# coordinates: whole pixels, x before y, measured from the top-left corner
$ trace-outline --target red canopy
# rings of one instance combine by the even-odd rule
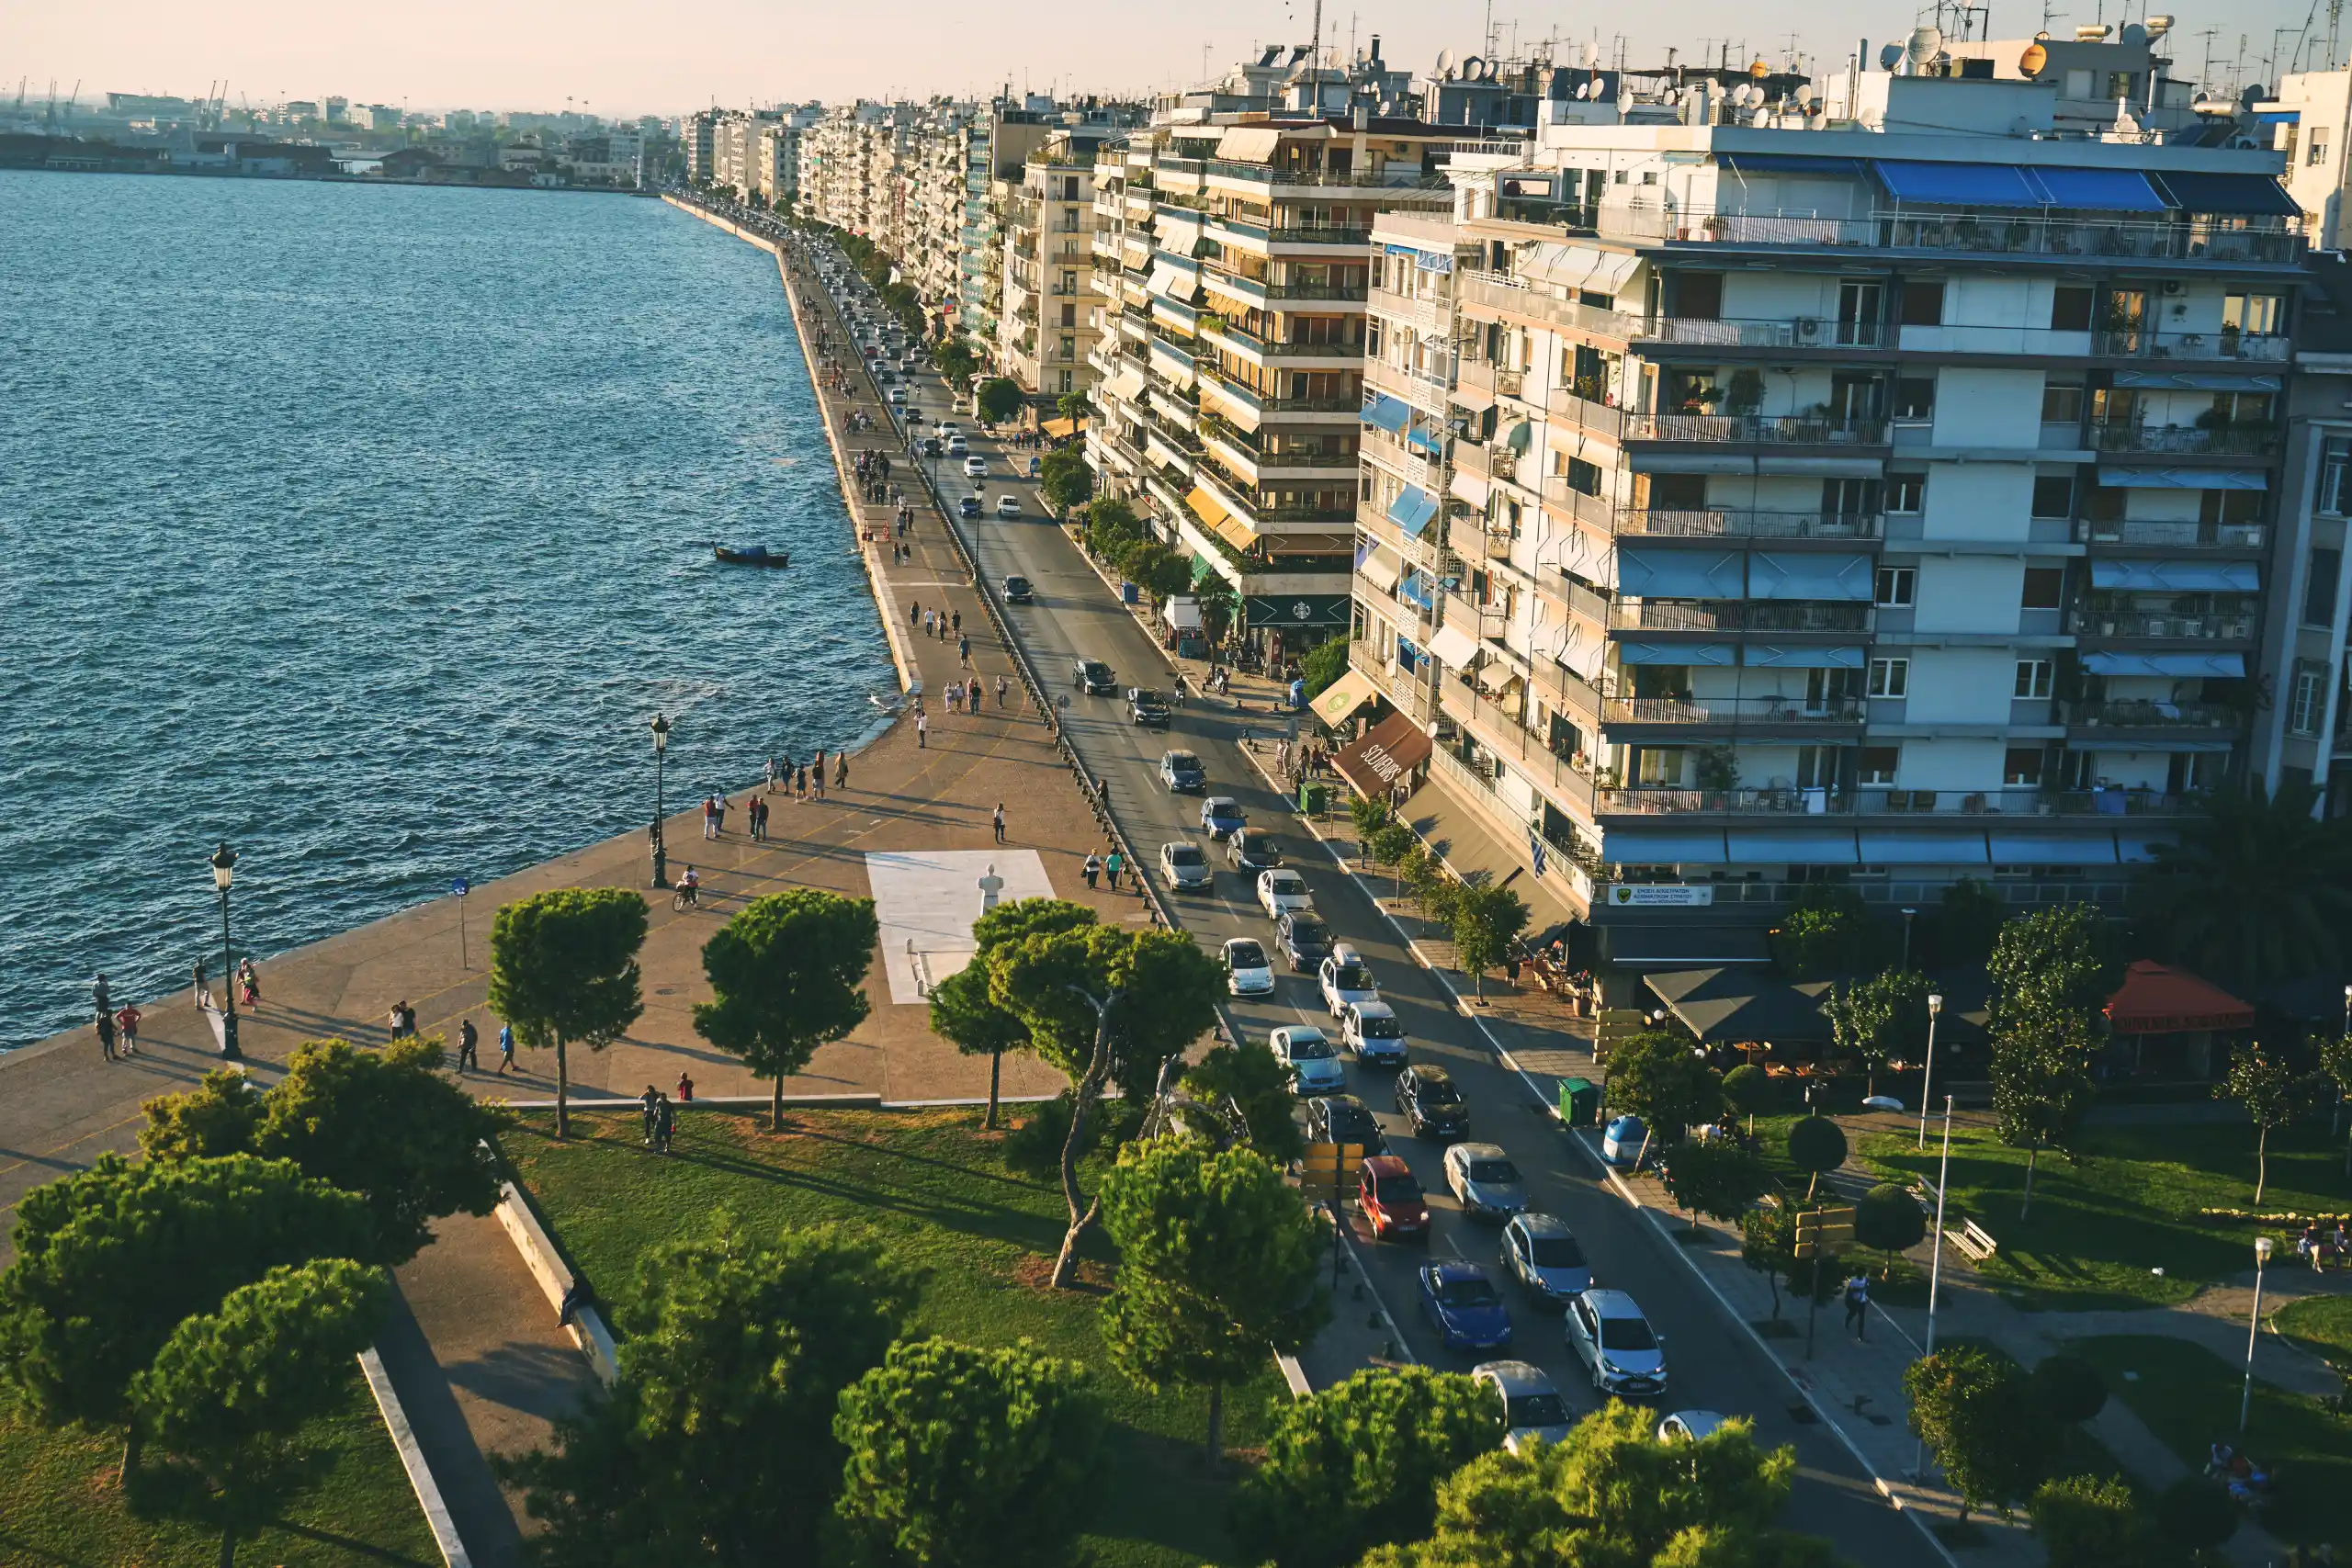
[[[2255,1021],[2254,1008],[2199,977],[2148,960],[2133,961],[2118,990],[2109,998],[2105,1009],[2114,1033],[2141,1034],[2233,1030],[2249,1026]]]

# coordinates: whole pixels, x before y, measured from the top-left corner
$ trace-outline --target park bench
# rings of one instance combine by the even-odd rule
[[[1945,1237],[1974,1262],[1981,1263],[1997,1252],[1997,1241],[1973,1219],[1965,1221],[1958,1229],[1946,1229]]]

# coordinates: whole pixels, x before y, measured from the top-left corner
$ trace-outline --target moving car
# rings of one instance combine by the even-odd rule
[[[1330,951],[1332,940],[1329,928],[1309,909],[1286,913],[1277,919],[1277,944],[1294,973],[1308,972]]]
[[[937,428],[940,434],[945,437],[960,436],[961,433],[960,423],[953,419],[939,422]]]
[[[1205,789],[1205,770],[1197,754],[1188,750],[1171,750],[1163,753],[1159,765],[1159,777],[1164,786],[1172,793],[1193,793]]]
[[[1349,1094],[1336,1094],[1309,1100],[1306,1108],[1306,1135],[1310,1142],[1359,1145],[1366,1156],[1385,1154],[1385,1136],[1371,1111],[1359,1098]]]
[[[1236,938],[1223,943],[1223,963],[1227,973],[1228,993],[1235,996],[1272,995],[1276,987],[1276,979],[1262,944],[1255,939]]]
[[[1013,520],[1022,517],[1022,506],[1017,497],[1010,493],[1001,494],[995,509],[999,519]]]
[[[1311,910],[1312,901],[1303,878],[1292,871],[1275,869],[1261,873],[1256,883],[1256,899],[1270,919],[1279,919],[1284,913]]]
[[[1165,696],[1155,689],[1140,686],[1128,689],[1127,697],[1131,723],[1140,727],[1166,728],[1170,722],[1170,710]]]
[[[1524,1211],[1507,1223],[1502,1235],[1500,1260],[1503,1272],[1546,1302],[1560,1305],[1591,1288],[1592,1274],[1586,1256],[1567,1224],[1553,1215]]]
[[[1429,1238],[1429,1214],[1423,1191],[1404,1160],[1396,1156],[1383,1155],[1365,1158],[1359,1172],[1358,1203],[1376,1241],[1396,1236]]]
[[[1590,1288],[1568,1303],[1566,1316],[1566,1337],[1570,1348],[1589,1370],[1594,1388],[1600,1393],[1632,1397],[1650,1397],[1664,1393],[1668,1379],[1662,1343],[1632,1297],[1622,1291]]]
[[[1466,1212],[1484,1216],[1505,1218],[1521,1212],[1528,1206],[1524,1179],[1501,1146],[1489,1143],[1455,1144],[1447,1149],[1442,1165],[1449,1188]]]
[[[1328,1010],[1335,1020],[1342,1016],[1344,1009],[1351,1003],[1374,1000],[1377,993],[1369,972],[1351,944],[1336,945],[1330,957],[1325,960],[1318,969],[1318,987]]]
[[[1656,1433],[1661,1443],[1702,1440],[1722,1427],[1729,1418],[1720,1413],[1701,1408],[1674,1412],[1661,1422]]]
[[[903,407],[908,397],[904,387],[893,386],[888,389],[887,396],[891,404]]]
[[[970,455],[964,459],[963,471],[967,478],[983,479],[987,477],[989,471],[986,458],[977,455]]]
[[[1111,695],[1117,690],[1115,674],[1108,665],[1098,660],[1081,658],[1073,661],[1073,682],[1081,694],[1091,695]]]
[[[921,445],[922,455],[927,457],[938,457],[944,455],[944,446],[937,437],[925,437]]]
[[[1341,1094],[1345,1088],[1344,1067],[1336,1046],[1317,1027],[1302,1025],[1276,1028],[1269,1034],[1269,1045],[1277,1061],[1287,1069],[1294,1092],[1302,1096]]]
[[[1479,1266],[1458,1258],[1428,1263],[1418,1271],[1423,1313],[1448,1348],[1491,1349],[1507,1347],[1511,1342],[1512,1329],[1507,1306],[1499,1292]]]
[[[1376,999],[1349,1004],[1341,1013],[1342,1036],[1351,1050],[1365,1064],[1400,1066],[1408,1059],[1408,1042],[1402,1024],[1390,1006]]]
[[[1159,853],[1160,868],[1165,884],[1174,891],[1210,886],[1214,875],[1206,857],[1198,846],[1189,842],[1172,841],[1162,845]]]
[[[1001,584],[1002,594],[1007,604],[1026,604],[1033,603],[1034,586],[1028,579],[1019,573],[1006,576]]]
[[[1262,830],[1247,829],[1231,832],[1226,840],[1229,865],[1249,875],[1280,867],[1283,858],[1271,834]]]
[[[1517,1360],[1487,1362],[1472,1369],[1473,1379],[1494,1389],[1503,1407],[1506,1450],[1517,1456],[1533,1443],[1564,1440],[1574,1424],[1566,1402],[1548,1374],[1532,1363]]]
[[[1246,817],[1233,797],[1211,795],[1203,801],[1200,816],[1200,826],[1213,840],[1223,840],[1230,834],[1239,830],[1246,824]]]
[[[1397,1076],[1394,1091],[1395,1107],[1407,1120],[1410,1132],[1416,1136],[1444,1138],[1465,1136],[1469,1126],[1469,1110],[1462,1092],[1442,1066],[1421,1064],[1408,1067]]]
[[[974,495],[960,498],[958,504],[958,514],[962,519],[978,519],[981,514],[981,506],[979,499]]]
[[[945,450],[948,457],[962,457],[967,456],[968,448],[965,438],[959,434],[951,434],[945,438]]]

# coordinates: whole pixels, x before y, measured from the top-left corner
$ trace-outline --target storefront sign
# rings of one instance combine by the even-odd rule
[[[1245,600],[1246,626],[1252,630],[1300,627],[1343,626],[1350,623],[1350,596],[1306,594],[1276,597],[1251,595]]]
[[[1605,903],[1610,908],[1692,908],[1712,906],[1714,888],[1709,885],[1684,886],[1680,885],[1620,884],[1607,886]]]

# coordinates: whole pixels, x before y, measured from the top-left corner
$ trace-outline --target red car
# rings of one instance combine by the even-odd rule
[[[1410,1236],[1426,1240],[1429,1234],[1429,1214],[1422,1190],[1403,1159],[1391,1154],[1366,1157],[1360,1169],[1359,1203],[1376,1241],[1396,1236]]]

